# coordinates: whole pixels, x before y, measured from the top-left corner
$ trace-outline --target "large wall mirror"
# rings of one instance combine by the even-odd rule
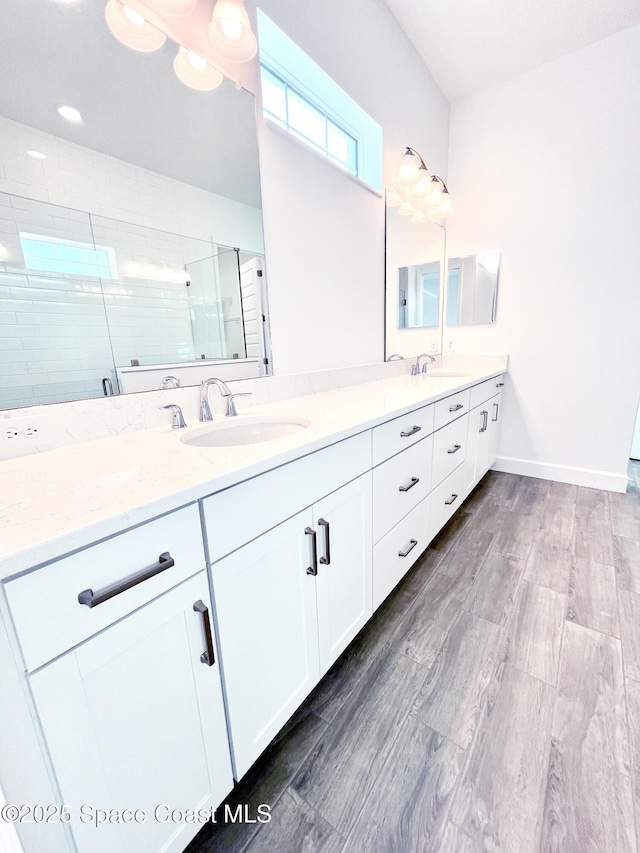
[[[436,354],[441,352],[444,283],[445,271],[445,229],[436,222],[413,223],[409,217],[399,215],[396,208],[386,207],[386,244],[385,359],[393,355],[412,357],[424,352]]]
[[[0,409],[93,397],[111,393],[157,389],[170,374],[182,385],[197,384],[210,374],[229,379],[263,375],[269,371],[269,336],[255,105],[254,96],[227,80],[211,93],[195,92],[178,81],[172,67],[176,46],[169,43],[150,55],[128,50],[113,38],[104,21],[104,2],[67,4],[45,0],[3,0],[0,50],[3,84],[0,94]],[[56,112],[60,105],[74,106],[82,115],[82,123],[69,123]]]

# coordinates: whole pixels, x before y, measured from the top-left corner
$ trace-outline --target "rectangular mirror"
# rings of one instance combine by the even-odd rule
[[[213,92],[198,92],[182,85],[172,68],[176,46],[170,43],[150,55],[129,50],[114,39],[104,21],[104,3],[61,4],[43,0],[5,0],[0,38],[0,59],[11,84],[0,88],[0,408],[61,401],[157,387],[168,372],[183,385],[200,383],[203,373],[229,379],[263,375],[270,370],[269,340],[255,102],[253,95],[226,80]],[[78,108],[83,120],[73,125],[56,112],[63,103]]]
[[[441,352],[441,331],[442,325],[445,259],[445,229],[435,222],[414,223],[407,217],[399,215],[396,208],[388,207],[386,211],[385,270],[385,358],[395,355],[411,357],[423,352],[436,354]]]
[[[496,250],[488,250],[472,255],[447,259],[447,274],[446,324],[450,326],[460,325],[487,324],[495,322],[500,259],[500,252]]]

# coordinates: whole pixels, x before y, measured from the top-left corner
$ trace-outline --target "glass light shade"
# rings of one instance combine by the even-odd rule
[[[388,188],[386,192],[386,202],[387,206],[392,207],[399,207],[403,202],[402,198],[394,188]]]
[[[217,88],[223,81],[223,75],[221,71],[211,65],[200,56],[180,46],[179,52],[174,60],[174,69],[178,77],[183,83],[191,88],[201,91],[211,91]]]
[[[423,197],[422,200],[425,205],[432,207],[439,205],[442,201],[442,186],[440,182],[437,178],[433,177],[431,181],[431,187]]]
[[[416,208],[412,205],[407,202],[403,202],[398,209],[398,214],[406,216],[413,216],[418,212]]]
[[[443,200],[441,204],[435,209],[435,215],[445,218],[453,214],[453,208],[448,192],[443,193]]]
[[[217,0],[212,17],[211,26],[215,35],[220,42],[232,46],[240,46],[245,44],[250,40],[251,30],[249,19],[242,0]]]
[[[116,0],[109,0],[105,10],[105,17],[110,30],[117,39],[126,46],[142,52],[152,52],[162,47],[166,40],[166,35],[144,19],[144,17],[134,8],[126,5]]]
[[[421,166],[416,174],[415,181],[412,185],[410,190],[411,194],[420,197],[424,196],[430,191],[432,182],[430,174],[425,166]]]
[[[407,149],[401,160],[397,175],[396,181],[401,185],[407,186],[412,185],[415,181],[419,170],[422,165],[421,159],[408,148]]]
[[[412,218],[411,222],[415,224],[420,224],[425,223],[429,221],[429,217],[422,211],[418,210]]]
[[[154,10],[161,14],[165,14],[176,17],[184,17],[190,15],[195,9],[197,4],[197,0],[153,0],[153,4]]]
[[[247,39],[241,43],[229,43],[220,39],[215,31],[212,21],[207,28],[206,35],[208,42],[217,55],[223,59],[235,62],[246,62],[252,59],[256,55],[258,47],[257,41],[253,33],[249,30]]]

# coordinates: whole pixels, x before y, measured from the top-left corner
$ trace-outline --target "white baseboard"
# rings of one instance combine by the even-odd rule
[[[565,466],[549,463],[542,463],[530,460],[508,457],[498,457],[491,468],[497,471],[517,474],[593,488],[622,493],[626,492],[628,481],[627,476],[610,472]]]

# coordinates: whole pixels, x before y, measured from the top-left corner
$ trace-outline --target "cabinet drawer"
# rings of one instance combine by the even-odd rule
[[[208,497],[203,502],[203,507],[210,562],[218,560],[369,470],[371,466],[371,437],[367,431]]]
[[[445,426],[434,434],[432,482],[435,486],[441,482],[465,460],[467,452],[469,417],[465,416]]]
[[[470,389],[470,408],[472,409],[483,403],[497,393],[499,393],[504,385],[505,377],[502,375],[480,383]]]
[[[431,497],[431,535],[433,538],[459,508],[465,497],[465,490],[467,485],[468,473],[466,466],[461,465],[438,486],[433,491]]]
[[[373,530],[374,542],[378,540],[420,502],[431,491],[431,473],[433,437],[429,436],[383,463],[373,471]]]
[[[422,439],[434,431],[434,406],[432,404],[418,409],[373,428],[372,433],[373,466],[377,465]]]
[[[435,403],[434,426],[436,430],[458,418],[465,414],[469,411],[470,388],[463,391],[443,399]]]
[[[432,538],[430,530],[430,509],[431,497],[427,497],[419,504],[374,546],[373,563],[373,607],[375,611],[424,551]]]
[[[194,504],[69,556],[7,583],[5,587],[9,605],[28,671],[33,670],[135,610],[205,567],[205,561],[198,507]],[[84,592],[90,599],[90,594],[110,596],[92,606],[80,603],[79,595]],[[117,590],[154,567],[160,569],[158,573],[121,591]],[[174,564],[164,569],[169,559],[158,558],[167,552]]]

